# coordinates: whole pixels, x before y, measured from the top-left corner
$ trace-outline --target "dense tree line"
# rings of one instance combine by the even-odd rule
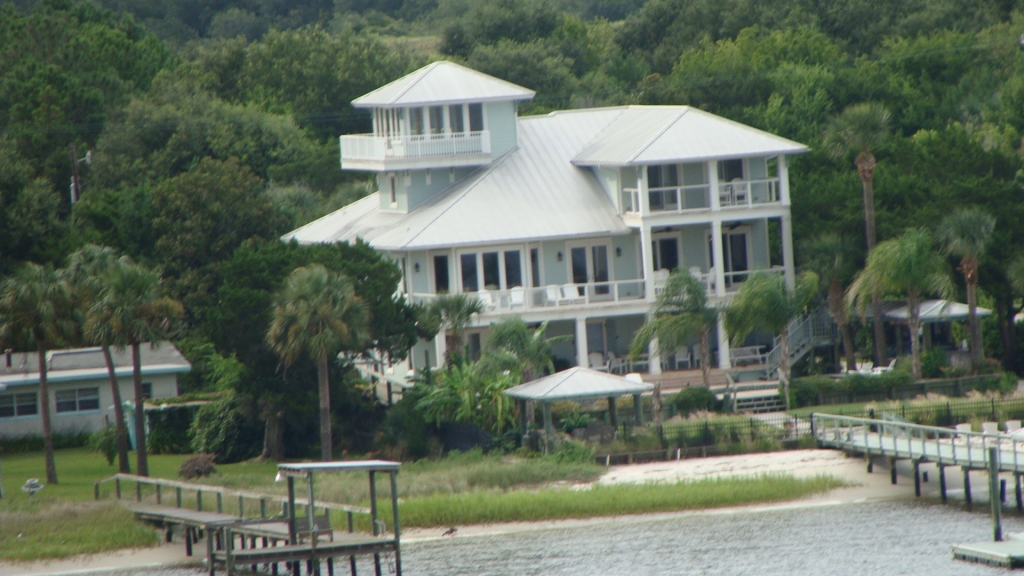
[[[434,59],[449,58],[539,91],[536,99],[520,108],[525,115],[568,107],[629,104],[689,104],[808,144],[813,151],[792,161],[791,175],[795,235],[808,242],[828,230],[854,240],[854,269],[864,264],[866,236],[862,188],[852,152],[830,155],[824,137],[831,120],[853,105],[872,102],[891,112],[888,138],[871,149],[877,241],[900,238],[908,228],[934,227],[957,208],[979,207],[996,216],[992,239],[977,261],[978,301],[997,310],[984,331],[987,351],[1015,370],[1023,369],[1014,320],[1024,291],[1009,270],[1024,251],[1021,138],[1024,133],[1024,12],[1015,0],[901,0],[892,2],[779,0],[768,3],[745,0],[405,0],[284,3],[278,0],[219,0],[215,2],[22,0],[0,3],[0,276],[11,276],[27,262],[62,267],[68,254],[89,243],[107,246],[161,272],[168,294],[185,306],[177,341],[197,367],[187,386],[210,386],[222,361],[235,357],[246,377],[233,380],[245,409],[282,423],[301,440],[317,437],[307,417],[317,404],[316,367],[301,361],[286,370],[263,340],[274,295],[292,270],[317,263],[348,276],[371,311],[371,346],[399,358],[421,326],[410,309],[389,299],[399,271],[364,246],[306,248],[279,243],[279,235],[371,191],[371,182],[338,169],[337,135],[367,131],[370,117],[348,105],[350,100]],[[350,443],[358,430],[380,417],[348,384],[331,389],[338,437]],[[77,167],[82,198],[72,206],[68,185]],[[332,381],[352,378],[344,366],[331,365]],[[301,380],[301,393],[286,394]]]

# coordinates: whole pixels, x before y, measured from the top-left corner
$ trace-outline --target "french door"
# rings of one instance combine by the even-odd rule
[[[608,256],[609,246],[605,244],[595,244],[583,246],[570,247],[570,272],[573,283],[578,285],[579,296],[586,296],[586,285],[593,285],[593,292],[590,297],[608,296],[611,294],[609,282],[610,278],[609,260]]]
[[[745,281],[747,276],[745,272],[749,271],[749,230],[738,230],[726,232],[722,234],[725,281],[726,287],[730,287]],[[714,250],[710,234],[708,238],[709,260],[712,266],[716,266],[714,259]]]

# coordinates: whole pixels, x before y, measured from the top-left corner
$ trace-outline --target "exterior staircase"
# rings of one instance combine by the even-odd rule
[[[823,309],[813,313],[805,314],[788,325],[787,329],[790,367],[818,346],[832,344],[837,336],[837,328],[829,315]],[[773,341],[773,347],[765,356],[765,364],[760,368],[764,370],[764,376],[770,379],[778,377],[777,372],[781,361],[780,337],[775,337]]]

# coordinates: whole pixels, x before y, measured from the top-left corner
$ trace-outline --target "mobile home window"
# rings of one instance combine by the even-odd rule
[[[34,393],[6,394],[0,395],[0,418],[20,416],[30,416],[38,414],[38,394]]]
[[[463,114],[463,107],[461,104],[449,105],[449,127],[451,133],[461,133],[465,131],[465,128]]]
[[[469,104],[468,107],[469,115],[470,131],[477,132],[484,130],[483,114],[482,109],[482,104]]]
[[[69,390],[64,390],[56,392],[56,412],[61,413],[80,411],[95,410],[99,410],[99,399],[98,388],[94,387],[90,388],[81,388]]]

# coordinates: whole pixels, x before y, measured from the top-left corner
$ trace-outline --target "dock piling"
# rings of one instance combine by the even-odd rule
[[[945,471],[945,467],[940,465],[938,468],[940,487],[941,498],[943,503],[945,503],[948,501],[946,480],[944,469]]]
[[[999,476],[999,449],[991,446],[988,450],[988,464],[990,499],[994,541],[1002,541],[1001,516],[1001,510],[1002,506],[1000,501],[996,496],[998,488]]]
[[[972,498],[970,482],[970,468],[965,466],[963,468],[964,484],[965,500],[968,510],[970,510],[972,506]]]
[[[1024,494],[1022,494],[1021,475],[1014,473],[1015,485],[1015,489],[1016,503],[1018,512],[1024,513]]]
[[[921,495],[921,484],[920,461],[915,459],[913,462],[914,476],[915,496],[920,497]]]
[[[891,484],[896,485],[897,483],[897,479],[896,458],[889,458],[889,462],[891,479]]]

